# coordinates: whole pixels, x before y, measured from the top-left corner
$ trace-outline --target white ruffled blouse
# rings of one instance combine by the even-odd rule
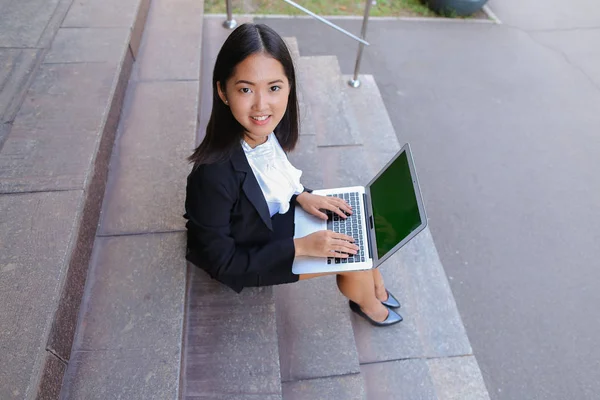
[[[248,161],[260,186],[267,203],[271,217],[277,213],[284,214],[289,210],[291,197],[295,194],[299,194],[303,192],[304,188],[300,181],[302,171],[292,166],[273,132],[268,137],[266,142],[253,148],[242,139],[242,146]]]

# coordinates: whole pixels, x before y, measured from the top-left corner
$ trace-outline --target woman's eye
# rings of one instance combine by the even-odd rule
[[[239,90],[243,93],[249,93],[252,91],[248,88],[243,88]]]
[[[278,91],[282,88],[279,86],[272,86],[271,89],[271,91]]]

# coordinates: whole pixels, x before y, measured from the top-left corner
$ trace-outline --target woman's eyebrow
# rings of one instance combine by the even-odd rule
[[[239,80],[235,82],[236,86],[238,84],[246,84],[254,86],[256,84],[252,82],[244,80]],[[267,85],[271,85],[275,83],[283,83],[283,80],[279,79],[267,83],[269,84]]]

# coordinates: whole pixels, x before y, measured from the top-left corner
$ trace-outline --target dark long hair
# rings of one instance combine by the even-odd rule
[[[227,80],[233,75],[236,66],[249,56],[256,53],[266,53],[281,63],[290,85],[290,90],[286,112],[274,131],[281,146],[287,152],[293,150],[298,139],[299,129],[298,106],[296,90],[296,79],[294,65],[289,51],[282,38],[271,28],[263,24],[246,23],[241,25],[233,31],[223,45],[217,57],[213,73],[212,87],[213,91],[213,102],[211,114],[203,141],[195,150],[188,160],[196,165],[209,164],[226,160],[239,143],[244,133],[244,128],[234,117],[229,107],[222,102],[218,94],[217,85],[218,81],[224,91]]]

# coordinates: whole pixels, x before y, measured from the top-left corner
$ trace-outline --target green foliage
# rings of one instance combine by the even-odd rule
[[[371,7],[371,16],[391,16],[395,17],[408,16],[435,16],[435,13],[430,10],[419,0],[377,0],[375,5]],[[296,0],[297,3],[320,15],[358,15],[362,16],[364,14],[365,2],[354,0],[338,0],[334,1],[326,0]],[[232,0],[233,9],[234,13],[270,14],[303,15],[304,13],[280,0]],[[205,0],[205,13],[226,13],[225,0]]]

